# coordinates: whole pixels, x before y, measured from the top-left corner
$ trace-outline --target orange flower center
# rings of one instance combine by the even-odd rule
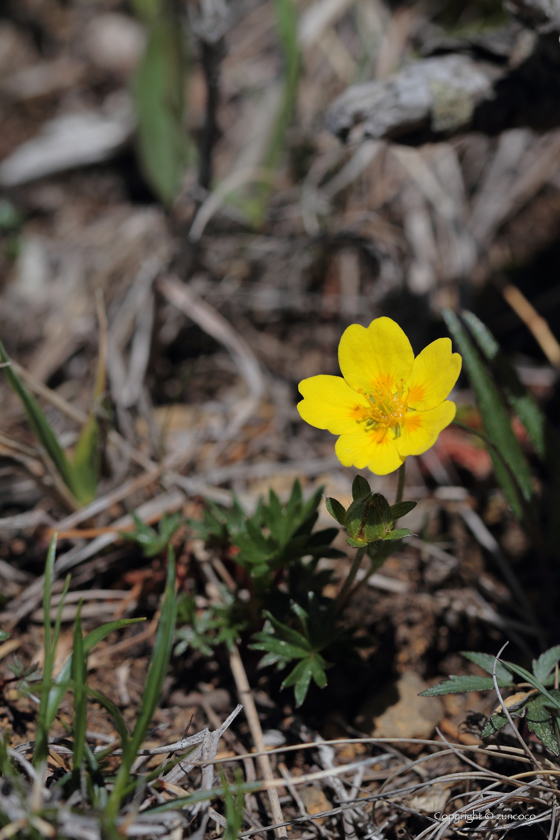
[[[396,436],[400,437],[400,428],[408,409],[408,394],[404,398],[403,393],[404,383],[402,379],[396,391],[385,382],[377,382],[370,393],[362,391],[370,403],[370,407],[363,410],[366,429],[374,429],[384,432],[389,428],[393,429]]]

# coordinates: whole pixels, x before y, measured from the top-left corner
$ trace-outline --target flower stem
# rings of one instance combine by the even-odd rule
[[[358,549],[356,553],[349,573],[337,597],[335,607],[337,614],[343,608],[346,602],[366,550],[365,546]]]
[[[399,503],[402,501],[403,497],[405,483],[406,461],[403,462],[398,471],[398,483],[396,501],[395,503]]]

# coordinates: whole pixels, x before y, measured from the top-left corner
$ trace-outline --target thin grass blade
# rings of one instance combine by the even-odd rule
[[[1,341],[0,342],[0,360],[8,365],[2,368],[9,385],[21,400],[31,428],[51,460],[65,484],[75,496],[75,490],[71,466],[41,408],[9,363],[9,358]]]
[[[51,686],[54,657],[51,622],[51,595],[58,534],[55,533],[52,538],[47,555],[44,574],[43,609],[44,643],[44,660],[42,685],[40,693],[40,701],[37,719],[37,728],[35,748],[32,763],[36,766],[47,760],[48,754],[48,735],[50,728],[47,712],[50,686]]]
[[[523,519],[524,515],[523,499],[527,504],[533,499],[533,488],[532,479],[528,463],[513,431],[508,413],[496,386],[463,325],[452,310],[443,310],[443,317],[458,346],[471,381],[489,440],[496,449],[497,453],[491,448],[490,452],[497,477],[518,519]]]
[[[73,770],[79,779],[80,770],[84,756],[84,752],[86,741],[87,717],[87,659],[83,642],[81,617],[82,601],[80,601],[78,607],[74,628],[73,643],[72,669],[74,702],[73,754]]]

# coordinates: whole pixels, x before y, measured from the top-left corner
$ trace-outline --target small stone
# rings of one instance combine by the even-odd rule
[[[330,810],[332,806],[322,789],[309,785],[300,790],[300,796],[308,813],[312,815]],[[320,818],[313,821],[320,825],[324,822],[324,818]]]
[[[407,671],[397,681],[390,684],[378,694],[366,702],[358,719],[358,724],[362,730],[371,733],[371,737],[424,739],[429,738],[444,716],[444,707],[439,697],[421,697],[417,695],[429,687],[416,672]]]

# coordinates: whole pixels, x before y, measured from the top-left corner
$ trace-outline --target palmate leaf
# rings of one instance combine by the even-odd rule
[[[512,681],[512,677],[511,673],[500,659],[496,662],[496,657],[491,655],[477,652],[471,652],[461,651],[462,656],[476,664],[492,676],[494,669],[494,664],[496,663],[496,675],[499,685],[501,680],[507,683]]]
[[[488,438],[495,449],[489,449],[496,474],[504,492],[518,519],[523,519],[523,506],[519,493],[526,502],[531,502],[533,495],[533,487],[531,474],[528,463],[513,431],[507,410],[501,398],[500,393],[465,328],[456,315],[450,310],[442,310],[443,317],[458,346],[475,393]]]
[[[533,671],[534,675],[538,680],[545,681],[552,670],[560,660],[560,644],[543,653],[533,665]]]
[[[312,652],[307,658],[300,661],[294,668],[282,683],[281,689],[293,686],[296,703],[298,707],[302,705],[307,695],[312,678],[319,688],[324,688],[327,683],[327,680],[325,671],[329,664],[325,661],[321,655],[316,652]]]

